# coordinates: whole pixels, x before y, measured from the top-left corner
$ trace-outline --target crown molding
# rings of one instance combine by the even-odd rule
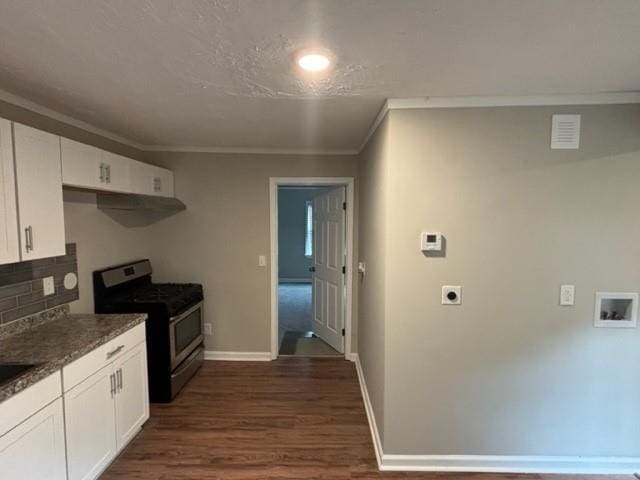
[[[141,150],[145,149],[144,145],[135,142],[127,138],[104,129],[96,127],[88,123],[67,115],[61,113],[19,96],[13,94],[4,90],[0,90],[0,100],[44,116],[75,127],[125,145]]]
[[[382,106],[378,113],[376,117],[369,128],[366,135],[363,140],[360,144],[357,150],[357,153],[361,153],[364,149],[369,141],[384,119],[390,109],[389,104],[391,99],[387,99]]]
[[[0,89],[0,100],[89,132],[142,151],[157,152],[207,153],[230,154],[315,155],[356,155],[362,152],[390,110],[445,108],[461,108],[486,107],[576,105],[619,104],[640,103],[640,91],[563,95],[501,96],[422,97],[402,98],[390,98],[385,101],[357,149],[327,149],[236,147],[202,146],[178,146],[144,145],[130,139],[56,111],[32,101]]]
[[[355,155],[359,153],[359,149],[306,149],[302,148],[298,149],[280,148],[242,147],[190,146],[164,146],[153,145],[144,147],[144,151],[161,152],[203,153],[234,154],[249,154],[278,155]]]
[[[533,106],[587,105],[610,104],[623,104],[640,103],[640,91],[631,91],[629,92],[615,92],[584,94],[552,95],[510,96],[475,96],[439,97],[391,98],[387,100],[388,110],[446,108],[484,107]]]

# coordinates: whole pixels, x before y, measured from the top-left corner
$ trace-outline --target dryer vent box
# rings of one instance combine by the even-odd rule
[[[557,114],[552,116],[551,149],[578,149],[580,142],[580,130],[581,116],[579,115]]]

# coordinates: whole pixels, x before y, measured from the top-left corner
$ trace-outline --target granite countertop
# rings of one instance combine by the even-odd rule
[[[77,359],[146,320],[148,314],[69,314],[57,319],[33,327],[17,334],[0,339],[0,364],[5,363],[36,364],[35,368],[29,370],[0,386],[0,402],[25,389],[62,368]]]

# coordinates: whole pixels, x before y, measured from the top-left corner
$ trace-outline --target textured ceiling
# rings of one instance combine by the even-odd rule
[[[640,0],[126,0],[0,0],[0,88],[143,145],[293,149],[350,150],[358,147],[386,97],[561,94],[640,90]],[[336,55],[335,69],[319,80],[303,76],[294,68],[293,57],[299,50],[316,46],[327,48]]]

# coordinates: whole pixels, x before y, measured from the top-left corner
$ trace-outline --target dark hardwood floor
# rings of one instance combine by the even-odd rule
[[[539,479],[552,476],[530,475],[451,474],[378,472],[366,416],[354,364],[341,359],[288,357],[272,362],[208,362],[174,402],[168,405],[152,405],[150,420],[118,459],[102,476],[103,480],[119,479],[172,480],[193,479],[258,480],[305,479],[365,479],[392,478],[489,480],[496,479]]]

